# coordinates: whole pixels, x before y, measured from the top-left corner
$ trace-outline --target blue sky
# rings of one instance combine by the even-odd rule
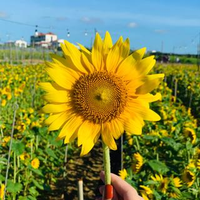
[[[167,52],[184,53],[196,53],[197,49],[198,37],[200,30],[200,0],[167,0],[125,0],[121,1],[117,0],[76,0],[72,1],[66,0],[9,0],[5,1],[1,0],[0,15],[0,38],[1,42],[19,39],[22,37],[30,43],[30,35],[34,34],[35,28],[35,24],[39,26],[38,31],[45,33],[50,31],[58,35],[59,39],[66,39],[74,43],[78,42],[90,48],[93,40],[95,29],[103,36],[106,30],[110,32],[114,43],[121,34],[125,38],[129,37],[131,42],[131,49],[137,49],[145,46],[149,50],[154,50]],[[3,20],[17,21],[31,26],[27,26],[8,22]],[[67,37],[67,28],[70,33],[70,37]],[[87,36],[84,35],[86,30]]]

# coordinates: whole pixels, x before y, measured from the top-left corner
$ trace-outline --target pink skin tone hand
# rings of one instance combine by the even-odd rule
[[[112,200],[145,200],[140,196],[139,196],[137,192],[133,187],[123,180],[118,176],[114,174],[111,174],[112,186],[113,184],[114,192],[113,190],[114,195]],[[104,172],[102,172],[100,173],[100,177],[104,182]],[[104,186],[103,186],[99,188],[101,194],[103,194],[104,190]],[[101,198],[100,198],[96,200],[106,200]]]

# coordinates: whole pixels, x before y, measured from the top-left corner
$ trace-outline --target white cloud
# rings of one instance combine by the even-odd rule
[[[81,20],[80,18],[81,22],[89,24],[99,23],[103,21],[99,18],[89,17],[84,16],[83,18],[82,16]]]
[[[129,28],[133,28],[137,27],[137,23],[133,22],[130,22],[128,25]]]
[[[8,14],[4,12],[0,11],[0,18],[8,18]]]

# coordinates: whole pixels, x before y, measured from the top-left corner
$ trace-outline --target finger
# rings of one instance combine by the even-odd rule
[[[112,200],[113,198],[113,186],[110,184],[106,184],[104,188],[103,196],[103,200]]]
[[[104,191],[105,186],[103,185],[104,186],[100,186],[99,189],[100,194],[102,195]]]
[[[116,175],[111,173],[111,176],[112,184],[119,195],[120,195],[124,198],[130,197],[130,199],[135,199],[133,198],[137,199],[139,196],[136,190],[130,185],[126,182],[122,180],[119,176]],[[101,171],[100,176],[103,182],[105,180],[105,176],[103,171],[102,173]]]

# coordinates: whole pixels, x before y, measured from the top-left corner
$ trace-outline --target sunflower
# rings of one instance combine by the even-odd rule
[[[184,132],[185,136],[190,138],[192,143],[193,144],[194,144],[196,140],[196,134],[194,130],[195,129],[193,129],[186,127],[183,132]]]
[[[64,58],[57,55],[52,55],[53,62],[47,62],[47,66],[46,71],[53,80],[53,83],[40,83],[41,87],[48,93],[43,97],[50,103],[43,107],[43,112],[51,114],[46,121],[50,131],[61,129],[58,139],[64,139],[64,143],[69,143],[78,137],[78,146],[82,146],[81,156],[87,154],[93,147],[100,136],[105,144],[111,149],[116,150],[117,148],[115,141],[123,134],[124,130],[129,133],[139,135],[142,133],[142,128],[144,125],[144,120],[156,121],[160,120],[160,116],[149,108],[149,103],[161,99],[161,95],[158,93],[154,95],[150,94],[153,89],[157,87],[164,77],[164,74],[148,75],[149,71],[153,68],[155,61],[154,56],[143,58],[146,50],[145,48],[136,51],[130,55],[130,46],[129,39],[123,40],[122,36],[113,46],[110,34],[107,31],[103,41],[97,32],[91,52],[83,46],[79,44],[81,51],[72,44],[67,41],[61,45],[64,54]]]
[[[128,175],[127,171],[125,170],[127,169],[124,169],[119,171],[119,175],[124,181]]]
[[[169,180],[166,176],[164,179],[162,175],[157,175],[156,173],[155,177],[153,176],[151,176],[152,180],[153,180],[159,183],[159,190],[164,194],[166,194],[168,188]]]
[[[140,185],[140,188],[142,188],[142,190],[140,190],[140,192],[144,200],[149,200],[149,198],[152,199],[153,197],[153,192],[148,186]]]
[[[174,193],[176,192],[171,192],[170,194],[169,192],[169,197],[176,199],[179,199],[180,198],[180,194]]]
[[[35,158],[31,161],[31,165],[34,169],[38,169],[39,168],[40,162],[38,158]]]
[[[173,177],[173,185],[177,188],[181,187],[182,186],[182,182],[179,177],[175,177],[174,179]]]
[[[191,187],[193,184],[195,180],[195,174],[189,170],[186,169],[183,174],[183,178],[182,176],[184,182],[186,183],[188,187]]]
[[[144,161],[143,163],[143,157],[137,152],[138,153],[134,153],[133,156],[134,160],[134,164],[132,166],[134,172],[138,173],[143,165]]]
[[[3,199],[4,195],[5,185],[3,184],[1,184],[0,191],[0,199]]]
[[[31,157],[30,156],[28,153],[25,152],[23,153],[19,156],[22,161],[23,159],[23,161]]]
[[[197,169],[199,169],[200,171],[200,158],[199,160],[198,158],[197,162],[196,166],[197,164]]]
[[[2,99],[1,104],[2,107],[6,106],[7,101],[4,99]]]

